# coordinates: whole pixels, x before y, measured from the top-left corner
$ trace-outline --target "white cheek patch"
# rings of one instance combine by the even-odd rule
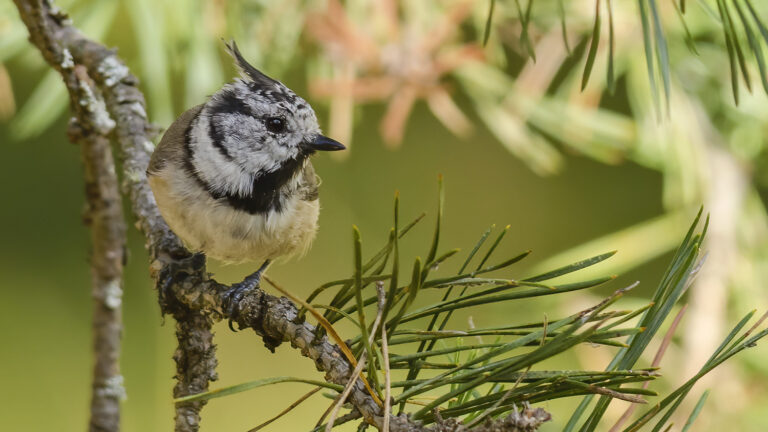
[[[200,115],[190,134],[191,141],[189,144],[193,154],[192,164],[203,181],[207,183],[217,194],[234,194],[242,196],[248,195],[252,192],[253,184],[253,176],[245,171],[236,163],[227,159],[219,149],[215,147],[209,135],[209,118],[205,115]]]
[[[268,141],[274,138],[268,136],[267,143],[258,151],[250,151],[246,153],[240,161],[250,172],[258,173],[263,172],[273,172],[280,168],[283,162],[296,157],[298,152],[296,148],[291,148],[281,145],[276,141],[271,143]]]
[[[232,159],[230,163],[236,164],[246,173],[251,173],[258,178],[258,173],[277,171],[286,160],[298,158],[300,152],[297,145],[291,145],[283,141],[287,138],[279,135],[275,135],[263,130],[253,130],[255,128],[241,127],[237,135],[228,137],[225,146]],[[245,122],[254,122],[251,118]]]

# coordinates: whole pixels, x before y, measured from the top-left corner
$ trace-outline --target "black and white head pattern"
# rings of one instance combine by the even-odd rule
[[[241,77],[226,85],[211,97],[187,131],[186,142],[192,171],[215,198],[227,198],[236,207],[252,212],[280,209],[281,189],[289,187],[291,181],[296,179],[313,150],[310,145],[321,133],[315,113],[309,104],[280,82],[263,74],[245,61],[233,42],[227,46],[241,72]]]

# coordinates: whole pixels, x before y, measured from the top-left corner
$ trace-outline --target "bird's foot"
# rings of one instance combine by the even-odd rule
[[[236,315],[239,315],[239,304],[245,295],[260,285],[260,272],[255,272],[255,273],[247,277],[240,283],[233,284],[225,294],[226,313],[228,317],[228,326],[233,331],[238,331],[234,328],[233,319]]]
[[[227,315],[229,317],[228,322],[229,328],[233,331],[237,331],[233,325],[233,317],[239,314],[239,305],[244,296],[254,289],[259,287],[262,274],[266,269],[270,263],[270,261],[266,260],[259,269],[247,277],[241,282],[232,285],[224,295]]]

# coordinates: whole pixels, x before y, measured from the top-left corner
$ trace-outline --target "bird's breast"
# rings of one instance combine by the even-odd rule
[[[301,198],[300,194],[289,194],[283,197],[280,207],[258,212],[252,212],[234,207],[227,199],[216,199],[196,183],[188,178],[183,170],[170,166],[161,172],[149,178],[160,212],[170,227],[185,243],[190,249],[203,252],[210,257],[226,262],[260,261],[301,254],[307,250],[316,233],[319,205],[317,200],[308,201]]]

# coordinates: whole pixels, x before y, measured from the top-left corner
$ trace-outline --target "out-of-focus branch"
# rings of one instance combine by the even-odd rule
[[[94,122],[80,114],[70,123],[70,139],[81,144],[84,167],[87,204],[86,221],[91,226],[92,246],[91,270],[94,303],[93,320],[93,345],[95,360],[93,373],[90,426],[90,431],[118,431],[120,415],[119,404],[124,394],[119,365],[122,328],[122,277],[125,254],[125,225],[122,212],[121,198],[109,139],[91,128]],[[83,90],[87,88],[86,80],[81,80]]]
[[[119,431],[120,401],[124,395],[119,364],[122,328],[122,278],[125,255],[125,222],[123,218],[120,192],[112,153],[108,136],[115,124],[107,112],[103,100],[85,68],[74,63],[69,51],[46,36],[48,28],[41,9],[29,4],[16,2],[30,30],[31,39],[40,49],[47,61],[59,71],[69,91],[72,116],[67,133],[71,141],[80,145],[84,169],[86,204],[84,221],[91,228],[92,252],[91,262],[93,307],[93,338],[94,360],[89,430],[103,432]]]
[[[91,430],[117,431],[119,424],[119,399],[122,389],[117,363],[121,328],[119,309],[124,241],[124,231],[117,178],[107,134],[114,133],[123,153],[124,185],[141,228],[146,235],[155,273],[178,259],[183,260],[191,256],[167,227],[158,213],[144,175],[153,147],[149,137],[152,132],[147,121],[143,96],[137,87],[138,82],[112,51],[83,37],[72,25],[65,13],[47,1],[33,0],[15,0],[22,19],[30,32],[30,40],[40,51],[47,62],[61,74],[70,95],[72,112],[76,116],[69,136],[83,144],[89,210],[88,217],[93,226],[94,247],[93,262],[94,295],[97,301],[94,318],[96,361],[92,410]],[[174,315],[178,322],[179,347],[175,355],[178,382],[174,390],[176,397],[207,390],[209,381],[215,379],[215,347],[212,342],[211,320],[203,315],[192,316],[188,313],[181,316]],[[199,411],[204,403],[178,406],[176,416],[176,431],[198,431]],[[204,266],[198,269],[200,275],[205,274]]]

